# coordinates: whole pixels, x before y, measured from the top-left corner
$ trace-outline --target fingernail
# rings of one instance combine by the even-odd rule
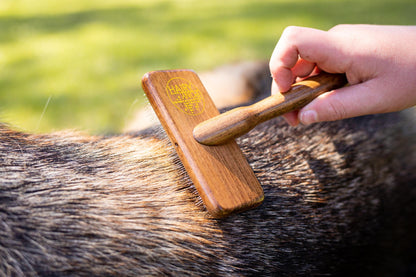
[[[318,121],[318,117],[316,111],[312,110],[306,110],[308,111],[301,112],[300,116],[300,120],[302,124],[306,125],[314,123]]]

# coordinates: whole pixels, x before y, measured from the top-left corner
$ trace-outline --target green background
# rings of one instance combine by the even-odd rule
[[[268,60],[284,28],[289,25],[309,26],[326,30],[337,24],[348,23],[392,24],[414,25],[416,20],[416,5],[414,0],[343,0],[339,1],[307,0],[252,0],[167,1],[149,0],[73,0],[69,1],[43,0],[0,0],[0,120],[27,131],[40,132],[71,128],[97,133],[111,133],[120,131],[131,118],[134,112],[146,103],[140,84],[141,76],[147,71],[178,68],[191,68],[197,71],[205,70],[227,63],[252,60]]]

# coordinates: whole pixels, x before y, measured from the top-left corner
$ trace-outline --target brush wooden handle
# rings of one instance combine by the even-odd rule
[[[343,86],[347,83],[345,74],[330,74],[324,72],[320,74],[294,84],[288,92],[275,94],[264,99],[250,106],[236,108],[207,120],[199,124],[194,128],[193,133],[194,138],[203,145],[218,145],[245,134],[259,124],[263,122],[291,111],[297,110],[303,107],[321,94]]]

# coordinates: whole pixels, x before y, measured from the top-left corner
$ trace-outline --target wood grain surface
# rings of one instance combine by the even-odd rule
[[[151,104],[162,124],[195,186],[207,209],[215,217],[224,217],[233,213],[249,209],[258,206],[264,199],[263,191],[247,160],[234,140],[218,146],[206,146],[199,143],[193,138],[193,130],[196,125],[219,114],[219,113],[196,73],[190,70],[170,70],[166,71],[155,71],[147,73],[142,79],[142,86]]]

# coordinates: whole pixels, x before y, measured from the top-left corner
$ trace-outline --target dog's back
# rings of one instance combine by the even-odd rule
[[[264,189],[265,201],[259,208],[220,220],[213,220],[205,211],[191,183],[163,132],[158,128],[136,134],[107,137],[94,137],[73,133],[56,133],[48,135],[30,135],[17,132],[5,126],[0,127],[0,276],[63,275],[95,276],[188,275],[256,275],[300,276],[352,274],[386,276],[409,275],[415,272],[416,206],[416,194],[415,119],[409,110],[405,112],[364,117],[303,127],[289,127],[279,118],[259,126],[238,141]]]

